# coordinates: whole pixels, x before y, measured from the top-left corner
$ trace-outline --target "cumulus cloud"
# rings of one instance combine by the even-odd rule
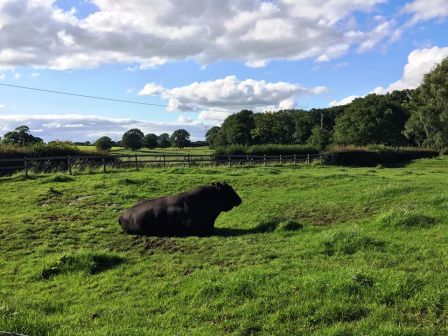
[[[349,96],[343,99],[338,101],[336,100],[331,101],[329,104],[330,107],[339,106],[349,104],[355,99],[360,97],[361,96],[351,95],[353,96]]]
[[[222,59],[243,61],[249,66],[258,67],[266,65],[269,61],[278,59],[295,60],[310,58],[323,62],[344,54],[353,46],[363,42],[362,37],[366,32],[359,30],[354,13],[371,11],[386,0],[341,0],[335,1],[297,0],[279,0],[275,1],[245,0],[214,1],[204,0],[189,1],[185,0],[131,0],[125,1],[91,0],[98,10],[83,18],[76,17],[76,10],[66,11],[59,8],[55,0],[6,0],[0,2],[0,67],[35,66],[62,70],[83,67],[93,67],[106,63],[117,63],[136,64],[143,68],[153,67],[169,61],[192,59],[204,65]],[[383,36],[385,27],[374,34]]]
[[[227,76],[227,77],[211,81],[199,82],[195,82],[186,86],[168,89],[153,83],[146,84],[143,89],[139,92],[139,95],[158,95],[163,99],[168,100],[169,110],[173,110],[182,109],[196,111],[199,109],[204,110],[198,117],[202,120],[221,121],[230,114],[245,109],[260,111],[286,109],[294,108],[298,97],[309,95],[317,95],[327,92],[326,88],[322,86],[309,89],[297,84],[282,82],[271,83],[263,80],[258,81],[253,79],[240,80],[235,76]]]
[[[444,0],[414,0],[413,2],[407,3],[403,10],[404,13],[412,14],[411,24],[414,24],[420,21],[425,21],[433,19],[444,19],[448,18],[448,1]]]
[[[425,74],[430,72],[436,64],[440,63],[444,58],[448,57],[448,47],[443,48],[433,47],[434,48],[422,49],[417,49],[411,52],[408,57],[408,61],[404,68],[403,74],[401,79],[391,84],[387,88],[379,87],[375,88],[372,93],[382,94],[396,90],[413,89],[417,88],[421,83]]]
[[[107,118],[98,116],[80,115],[0,115],[0,131],[5,132],[12,130],[21,125],[28,125],[33,135],[41,137],[46,141],[54,140],[87,141],[93,141],[102,136],[108,136],[115,140],[119,140],[124,132],[132,128],[140,128],[145,134],[150,133],[160,134],[163,133],[171,133],[175,130],[181,128],[188,130],[190,132],[192,140],[204,139],[205,127],[201,123],[180,121],[174,122],[159,122],[129,119]]]
[[[435,65],[439,63],[448,56],[448,47],[443,48],[433,47],[434,48],[421,49],[417,49],[411,52],[408,56],[408,61],[404,68],[402,78],[399,80],[394,82],[385,88],[380,86],[369,92],[369,94],[374,94],[383,95],[397,90],[414,89],[418,87],[422,82],[425,74],[429,73],[433,69]],[[353,95],[340,100],[341,101],[333,100],[328,106],[337,106],[351,103],[355,99],[361,97]]]

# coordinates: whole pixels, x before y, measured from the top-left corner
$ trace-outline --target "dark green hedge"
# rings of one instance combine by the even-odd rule
[[[316,147],[308,145],[287,145],[267,144],[265,145],[256,145],[247,147],[240,145],[232,145],[224,147],[217,147],[214,152],[214,156],[239,155],[257,155],[255,156],[264,155],[295,155],[317,154],[320,152]]]
[[[349,146],[347,147],[334,147],[329,149],[327,153],[334,154],[334,158],[332,162],[337,165],[358,166],[375,166],[379,164],[387,165],[388,164],[392,164],[405,163],[416,159],[425,158],[430,158],[438,156],[440,153],[434,150],[411,147],[404,147],[396,148],[380,146],[358,147]]]

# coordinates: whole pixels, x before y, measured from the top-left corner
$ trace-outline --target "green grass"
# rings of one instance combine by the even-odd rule
[[[151,149],[143,148],[135,151],[126,149],[122,147],[113,147],[108,153],[115,154],[132,154],[130,155],[139,154],[137,155],[144,154],[177,154],[184,155],[188,154],[195,155],[211,155],[214,151],[207,146],[201,147],[188,147],[181,150],[180,149],[171,147],[167,148],[159,148]],[[79,149],[86,151],[94,151],[96,146],[78,146]]]
[[[34,335],[448,335],[448,157],[415,161],[403,168],[348,168],[323,166],[170,168],[77,175],[67,178],[62,175],[35,175],[26,180],[21,175],[0,179],[0,329]],[[214,181],[225,181],[232,185],[244,201],[241,206],[220,216],[216,222],[217,235],[206,238],[193,237],[179,238],[134,237],[122,234],[117,221],[120,212],[141,199],[179,192]]]

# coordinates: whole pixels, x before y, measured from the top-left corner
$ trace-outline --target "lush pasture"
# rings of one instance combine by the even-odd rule
[[[137,150],[129,150],[122,147],[113,147],[108,153],[115,154],[129,154],[133,155],[136,154],[140,155],[143,154],[175,154],[184,155],[188,154],[195,155],[208,155],[213,153],[213,150],[206,146],[200,147],[188,147],[181,150],[177,148],[172,147],[164,148],[160,148],[150,149],[144,148]],[[79,149],[87,151],[94,151],[96,146],[78,146]]]
[[[384,335],[448,335],[448,158],[419,160],[403,168],[349,168],[320,166],[220,168],[170,168],[73,176],[38,176],[25,181],[21,176],[0,179],[0,330],[16,331],[29,335]],[[117,221],[120,211],[141,199],[187,190],[200,184],[224,180],[231,184],[243,199],[243,205],[217,218],[217,236],[206,238],[138,238],[121,234]]]

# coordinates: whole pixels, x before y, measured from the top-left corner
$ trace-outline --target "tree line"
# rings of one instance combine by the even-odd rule
[[[206,140],[212,147],[218,147],[236,144],[245,146],[261,144],[308,144],[316,146],[322,149],[332,144],[341,145],[354,145],[363,146],[371,144],[380,144],[388,146],[411,146],[431,148],[445,151],[448,147],[448,57],[435,67],[430,73],[425,75],[422,84],[417,89],[397,91],[383,95],[370,94],[363,98],[359,98],[347,105],[320,109],[302,110],[284,110],[276,112],[254,113],[247,109],[226,118],[221,127],[213,127],[206,133]]]
[[[100,150],[108,150],[115,146],[123,147],[127,149],[136,150],[144,147],[151,149],[159,147],[162,148],[166,148],[172,146],[181,149],[190,145],[191,144],[190,137],[190,133],[184,129],[179,129],[175,131],[170,135],[167,133],[163,133],[159,135],[151,133],[145,134],[139,129],[135,128],[129,130],[124,133],[121,140],[117,142],[112,141],[111,137],[104,136],[98,139],[95,143],[96,148]]]
[[[103,136],[96,140],[94,144],[97,149],[102,150],[108,150],[115,146],[123,147],[129,149],[136,150],[143,147],[151,149],[157,147],[166,148],[172,146],[181,149],[190,145],[191,145],[190,137],[190,133],[183,129],[178,129],[171,134],[165,133],[158,135],[150,133],[145,135],[140,129],[135,128],[129,130],[124,133],[120,141],[113,141],[109,136]],[[31,134],[28,126],[23,125],[16,128],[12,131],[6,132],[0,143],[11,144],[22,146],[26,146],[43,143],[42,139]],[[91,142],[77,142],[73,145],[91,145]]]

